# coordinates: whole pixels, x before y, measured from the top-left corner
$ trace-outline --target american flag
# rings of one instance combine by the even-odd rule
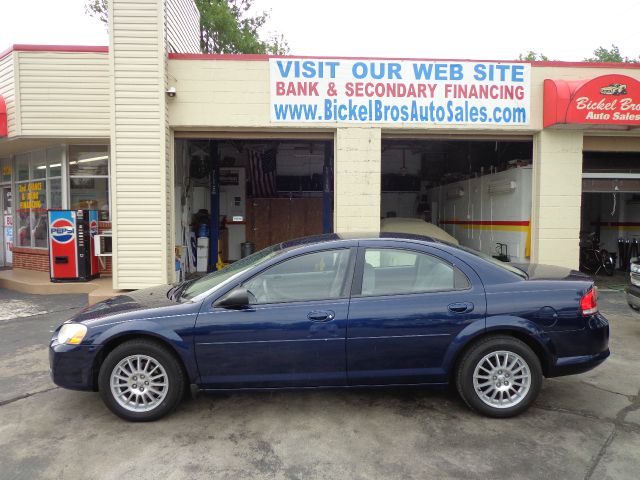
[[[276,149],[270,149],[263,153],[253,150],[249,150],[249,158],[251,190],[253,198],[272,197],[276,196]]]

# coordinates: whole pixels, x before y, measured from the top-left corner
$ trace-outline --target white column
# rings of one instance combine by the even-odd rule
[[[554,130],[544,130],[535,135],[534,140],[532,219],[532,262],[564,266],[577,269],[579,262],[579,239],[582,187],[582,167],[583,135],[582,131]]]
[[[338,128],[335,139],[334,177],[335,181],[334,228],[336,232],[378,231],[380,227],[381,181],[381,130],[377,128],[371,128],[349,127],[350,128]]]
[[[164,26],[165,10],[164,0],[109,0],[110,57],[112,114],[111,123],[111,172],[113,239],[113,287],[119,289],[134,289],[166,283],[172,279],[174,269],[169,266],[173,261],[171,232],[172,208],[171,163],[168,158],[170,137],[168,128],[165,90],[167,82],[166,65],[167,61]]]

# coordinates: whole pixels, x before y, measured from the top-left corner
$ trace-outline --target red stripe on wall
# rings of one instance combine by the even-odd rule
[[[23,44],[15,44],[0,53],[0,60],[14,51],[52,52],[79,52],[102,53],[108,53],[108,46],[69,45],[45,45]]]
[[[490,221],[474,221],[452,220],[443,220],[438,223],[443,224],[468,225],[494,225],[517,226],[529,226],[530,221],[500,221],[496,220]]]

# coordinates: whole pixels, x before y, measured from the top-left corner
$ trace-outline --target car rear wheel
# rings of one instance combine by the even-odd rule
[[[493,417],[509,417],[517,415],[528,409],[539,393],[543,376],[539,360],[530,347],[518,339],[507,336],[495,336],[483,339],[474,344],[464,355],[459,364],[456,377],[456,383],[459,394],[468,406],[485,415]]]
[[[179,362],[172,352],[156,342],[144,339],[126,341],[108,354],[101,366],[98,379],[100,395],[108,408],[114,413],[124,419],[131,421],[151,421],[161,418],[176,407],[183,395],[185,382],[183,371]]]

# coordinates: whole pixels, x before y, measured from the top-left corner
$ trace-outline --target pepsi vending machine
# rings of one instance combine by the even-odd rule
[[[49,231],[50,278],[52,282],[88,281],[99,276],[99,260],[95,254],[93,238],[98,232],[98,211],[92,210],[52,210],[48,211]]]

